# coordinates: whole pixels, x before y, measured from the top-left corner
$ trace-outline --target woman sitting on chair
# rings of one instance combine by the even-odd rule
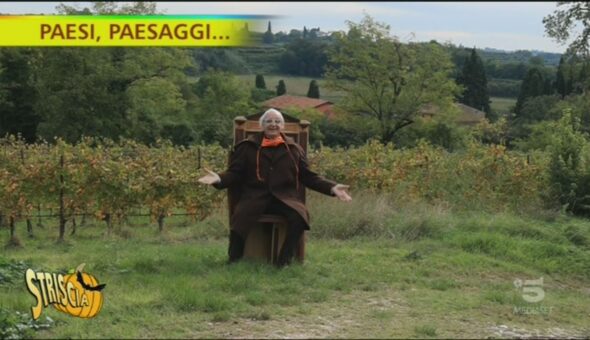
[[[251,227],[257,224],[259,217],[264,214],[275,214],[284,216],[288,223],[287,234],[276,264],[281,267],[290,264],[300,238],[305,230],[309,230],[309,213],[299,194],[301,185],[324,194],[338,197],[342,201],[352,201],[346,190],[348,185],[338,184],[324,178],[309,169],[305,153],[300,146],[282,132],[284,128],[284,118],[277,109],[269,109],[261,117],[259,122],[264,132],[250,136],[236,145],[227,170],[220,174],[207,170],[208,174],[200,178],[199,182],[212,185],[219,190],[237,185],[241,187],[241,196],[230,219],[230,230],[229,261],[233,262],[243,257],[245,240]]]

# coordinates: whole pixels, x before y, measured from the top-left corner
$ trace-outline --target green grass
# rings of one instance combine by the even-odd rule
[[[337,91],[333,90],[327,88],[325,80],[316,78],[270,74],[264,74],[265,81],[267,89],[275,90],[280,79],[284,80],[287,88],[287,94],[298,96],[306,96],[309,88],[309,83],[313,80],[317,80],[320,90],[320,98],[337,103],[342,99],[343,94]],[[238,75],[237,77],[244,82],[246,86],[255,87],[255,74],[249,75]]]
[[[494,97],[490,97],[491,102],[490,104],[492,111],[496,112],[502,115],[504,115],[510,113],[511,109],[516,105],[516,98]]]
[[[306,262],[280,270],[262,263],[245,262],[229,265],[225,263],[227,246],[224,227],[225,211],[218,211],[207,220],[187,225],[181,220],[170,224],[163,234],[157,234],[157,226],[136,220],[107,237],[103,223],[91,223],[81,228],[63,244],[56,244],[57,226],[48,219],[45,229],[35,229],[35,239],[26,238],[24,224],[17,225],[23,248],[1,248],[0,275],[11,278],[0,282],[0,311],[29,313],[35,301],[25,288],[22,272],[25,267],[46,271],[65,271],[85,261],[85,270],[106,284],[103,309],[97,317],[87,320],[70,317],[51,308],[44,308],[41,319],[47,316],[56,321],[47,329],[40,329],[31,335],[37,338],[101,338],[302,337],[374,337],[383,338],[468,337],[483,338],[493,335],[488,326],[502,324],[529,329],[561,328],[577,334],[587,328],[587,307],[590,303],[590,249],[586,241],[590,236],[590,221],[560,216],[550,221],[527,216],[449,210],[439,207],[410,205],[365,193],[358,193],[350,205],[310,193],[308,197],[313,226],[308,238]],[[543,277],[545,297],[539,304],[528,304],[513,283],[515,279],[530,280]],[[544,306],[553,308],[548,315],[514,314],[514,307]],[[9,232],[2,227],[0,243],[6,244]],[[129,229],[132,235],[123,237],[121,231]]]

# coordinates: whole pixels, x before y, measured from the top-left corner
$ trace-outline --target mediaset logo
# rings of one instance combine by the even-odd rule
[[[544,300],[545,296],[543,276],[538,279],[532,280],[527,280],[515,279],[513,283],[516,289],[521,290],[523,300],[530,304],[536,304]],[[540,304],[539,305],[525,306],[514,306],[513,311],[514,314],[534,315],[538,314],[547,315],[553,311],[554,306],[547,306]]]
[[[56,273],[42,272],[36,272],[31,269],[27,269],[25,273],[25,281],[27,289],[37,299],[37,304],[31,308],[33,320],[37,320],[41,314],[42,308],[51,305],[57,310],[70,315],[83,318],[91,318],[95,316],[100,312],[104,300],[102,291],[107,284],[98,284],[98,280],[92,275],[83,272],[84,263],[82,263],[76,269],[65,275]]]

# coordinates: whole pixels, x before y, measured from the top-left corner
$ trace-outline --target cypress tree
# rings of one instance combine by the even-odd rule
[[[307,95],[307,97],[311,98],[315,98],[319,99],[320,97],[319,86],[318,86],[316,81],[314,80],[313,79],[310,83]]]
[[[286,93],[286,85],[284,81],[285,80],[279,80],[279,82],[277,88],[277,96],[278,96],[282,95]]]
[[[261,89],[266,89],[266,85],[265,83],[264,76],[260,74],[257,74],[255,80],[255,87]]]
[[[585,94],[590,86],[590,61],[586,60],[583,60],[583,65],[580,72],[580,89],[582,94]]]
[[[473,48],[469,57],[466,57],[461,74],[456,81],[465,88],[463,95],[458,99],[462,103],[468,105],[485,112],[489,115],[491,111],[489,104],[490,103],[487,85],[487,79],[484,66],[482,60],[478,55],[475,48]]]
[[[561,96],[562,100],[566,95],[568,95],[565,74],[565,67],[564,63],[563,56],[560,58],[559,65],[557,70],[556,79],[556,84],[555,88],[557,93]]]
[[[267,31],[264,33],[263,38],[263,43],[270,44],[273,42],[274,38],[271,28],[271,23],[269,20]]]
[[[545,94],[545,83],[543,75],[541,71],[537,68],[531,68],[527,73],[524,78],[521,86],[515,109],[516,115],[520,114],[524,104],[527,99],[534,97],[540,96]]]

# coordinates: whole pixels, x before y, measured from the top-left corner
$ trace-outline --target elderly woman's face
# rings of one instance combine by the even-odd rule
[[[280,115],[270,111],[262,122],[262,126],[264,133],[267,138],[273,138],[277,137],[284,128],[284,121]]]

